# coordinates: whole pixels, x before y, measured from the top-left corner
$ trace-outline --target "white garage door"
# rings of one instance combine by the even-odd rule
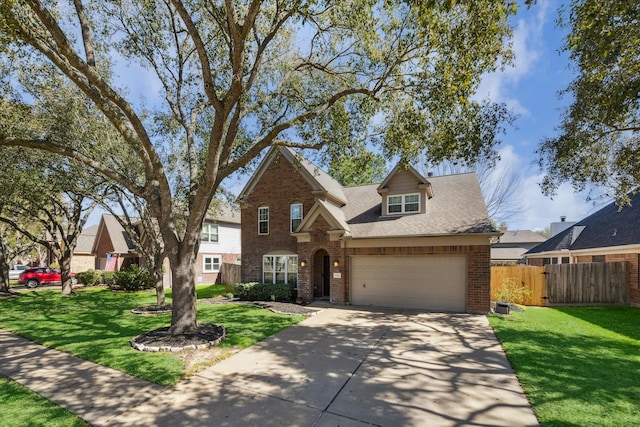
[[[437,311],[447,311],[464,312],[466,297],[466,262],[464,256],[355,256],[351,258],[351,303],[358,305],[373,305],[385,307],[392,307],[422,309]]]

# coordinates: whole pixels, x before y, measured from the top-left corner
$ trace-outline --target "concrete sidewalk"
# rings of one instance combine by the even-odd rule
[[[0,373],[25,386],[79,416],[92,425],[105,425],[108,419],[126,412],[131,408],[165,391],[165,387],[126,374],[37,344],[0,329]]]
[[[91,364],[35,345],[6,333],[0,333],[0,371],[70,410],[95,425],[124,426],[188,426],[199,425],[234,426],[311,426],[416,425],[457,426],[461,425],[526,426],[537,425],[537,421],[485,316],[328,308],[319,314],[281,332],[231,357],[168,389],[101,367],[90,368]],[[50,380],[64,375],[69,377],[56,387]],[[94,396],[92,403],[86,402],[86,396]],[[78,393],[77,401],[71,398]]]

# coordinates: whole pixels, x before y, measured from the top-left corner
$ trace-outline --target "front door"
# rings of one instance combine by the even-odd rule
[[[330,297],[330,257],[326,254],[323,258],[323,271],[322,275],[323,291],[323,297]]]
[[[330,297],[330,259],[328,253],[322,249],[316,252],[313,259],[313,281],[314,297],[317,298]]]

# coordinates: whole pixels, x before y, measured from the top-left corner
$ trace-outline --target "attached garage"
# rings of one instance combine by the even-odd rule
[[[355,305],[367,305],[440,311],[465,312],[466,302],[466,256],[457,256],[422,255],[424,256],[351,256],[351,302]]]

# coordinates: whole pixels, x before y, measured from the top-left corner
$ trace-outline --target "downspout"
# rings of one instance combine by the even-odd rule
[[[352,305],[349,297],[349,291],[347,285],[347,283],[351,286],[350,265],[346,263],[347,259],[347,253],[346,248],[347,250],[346,240],[351,238],[346,231],[340,238],[343,255],[343,260],[345,268],[344,271],[344,275],[343,279],[344,287],[343,285],[344,291],[344,301],[345,305]],[[348,282],[346,280],[347,276],[350,280]],[[349,267],[348,272],[346,267]]]

